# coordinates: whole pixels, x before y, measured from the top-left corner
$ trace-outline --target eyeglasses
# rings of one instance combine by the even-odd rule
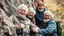
[[[27,11],[22,9],[17,12],[21,14],[26,12]]]

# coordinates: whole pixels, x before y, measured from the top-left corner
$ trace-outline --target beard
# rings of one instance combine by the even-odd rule
[[[41,12],[45,9],[37,9]]]
[[[44,23],[46,23],[50,21],[50,19],[44,19]]]

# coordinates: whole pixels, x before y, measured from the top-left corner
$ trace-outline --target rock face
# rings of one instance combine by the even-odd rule
[[[57,3],[52,0],[44,0],[45,6],[47,6],[49,10],[55,10],[54,11],[58,8],[56,4],[54,3]],[[54,8],[55,8],[56,9],[54,9]]]
[[[47,6],[50,11],[51,9],[55,11],[55,10],[60,8],[63,9],[64,7],[62,5],[64,2],[60,3],[60,0],[59,2],[56,0],[44,0],[45,5]]]

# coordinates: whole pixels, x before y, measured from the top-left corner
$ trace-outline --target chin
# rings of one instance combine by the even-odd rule
[[[38,11],[43,11],[43,9],[42,9]]]
[[[32,18],[31,16],[30,18]]]
[[[48,18],[48,20],[44,19],[45,24],[46,23],[50,21]]]
[[[28,17],[31,18],[33,17]]]

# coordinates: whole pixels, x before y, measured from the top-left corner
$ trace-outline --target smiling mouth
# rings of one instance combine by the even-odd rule
[[[32,15],[28,15],[28,17],[32,17]]]
[[[29,15],[27,16],[31,16],[33,15]]]
[[[39,10],[42,10],[42,8],[39,8]]]

